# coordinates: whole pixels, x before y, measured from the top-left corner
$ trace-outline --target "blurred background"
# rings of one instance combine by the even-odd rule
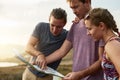
[[[49,16],[50,13],[53,8],[60,7],[66,10],[66,11],[68,15],[68,21],[66,27],[65,25],[65,29],[69,30],[72,23],[72,20],[74,20],[74,16],[75,17],[68,5],[66,1],[67,0],[0,0],[0,80],[21,80],[21,77],[24,70],[26,66],[22,66],[24,65],[18,60],[14,57],[13,48],[14,48],[18,49],[21,54],[26,58],[28,58],[28,56],[24,51],[25,46],[31,34],[37,23],[42,22],[48,22]],[[92,8],[96,7],[100,7],[107,8],[113,15],[115,19],[119,29],[120,29],[120,4],[119,6],[120,0],[92,0]],[[63,60],[62,64],[58,69],[61,73],[65,74],[71,71],[71,64],[72,66],[71,57],[73,55],[69,54]],[[19,66],[17,65],[22,64]],[[70,53],[72,53],[71,51]],[[15,67],[12,67],[13,66]]]
[[[48,22],[49,15],[52,9],[58,7],[60,7],[66,10],[68,14],[68,22],[66,26],[65,27],[68,31],[70,28],[71,23],[75,16],[73,15],[72,11],[69,7],[66,1],[67,0],[0,0],[0,59],[11,57],[15,54],[12,54],[11,49],[12,48],[14,47],[17,48],[19,47],[20,49],[24,48],[35,26],[38,22]],[[120,0],[92,0],[92,7],[100,7],[107,8],[113,14],[119,28],[120,28],[120,5],[119,7]]]

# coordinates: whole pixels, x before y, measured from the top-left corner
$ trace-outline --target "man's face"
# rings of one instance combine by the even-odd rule
[[[74,1],[68,2],[70,7],[75,15],[80,19],[85,17],[84,16],[87,14],[88,11],[86,7],[86,3],[83,4],[83,3],[77,0],[72,0]]]
[[[50,26],[50,31],[54,36],[58,36],[62,31],[64,26],[65,26],[66,22],[65,23],[64,19],[57,19],[53,17],[55,16],[51,16],[49,20]]]

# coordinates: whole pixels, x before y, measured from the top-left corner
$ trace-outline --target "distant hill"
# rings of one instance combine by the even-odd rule
[[[26,58],[28,61],[30,57],[30,55],[26,53],[25,54],[24,47],[25,46],[12,44],[8,44],[6,45],[0,45],[0,62],[15,62],[21,64],[23,64],[23,62],[22,62],[15,57],[14,58],[13,48],[14,48],[18,49],[22,56]],[[68,56],[65,56],[62,60],[62,64],[61,62],[62,65],[67,64],[65,65],[72,64],[72,50],[66,55]],[[4,54],[3,55],[3,53],[4,53]],[[2,55],[4,56],[1,56]]]
[[[20,53],[24,56],[26,56],[27,55],[24,50],[24,46],[23,45],[13,44],[0,44],[0,61],[7,61],[11,62],[16,61],[14,62],[18,61],[19,62],[14,56],[13,50],[14,48],[18,50],[19,50]]]

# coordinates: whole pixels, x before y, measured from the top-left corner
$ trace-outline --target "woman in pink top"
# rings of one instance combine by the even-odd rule
[[[89,12],[88,16],[85,18],[85,22],[87,30],[87,34],[91,36],[92,36],[95,41],[102,39],[105,43],[105,50],[103,56],[102,62],[102,66],[104,73],[104,80],[120,80],[120,60],[119,62],[120,58],[120,35],[115,21],[113,17],[110,12],[106,9],[100,8],[94,8],[93,10]]]

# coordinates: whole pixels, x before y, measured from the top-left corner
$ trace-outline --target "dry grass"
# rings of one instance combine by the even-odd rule
[[[0,68],[0,80],[22,80],[22,76],[21,78],[24,68],[25,70],[25,66],[18,66],[14,67],[8,67]]]

